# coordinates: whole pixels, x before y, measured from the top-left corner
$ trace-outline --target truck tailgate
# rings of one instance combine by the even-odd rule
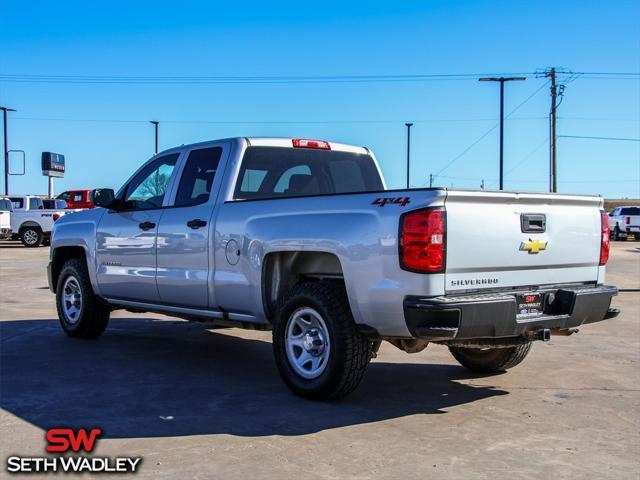
[[[601,235],[601,199],[596,197],[549,194],[531,194],[504,192],[461,191],[448,191],[445,202],[447,227],[446,286],[447,291],[463,291],[593,282],[598,281]]]

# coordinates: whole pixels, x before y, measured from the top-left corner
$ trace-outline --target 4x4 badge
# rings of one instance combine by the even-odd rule
[[[548,242],[544,242],[539,240],[533,240],[530,238],[528,242],[521,242],[519,249],[521,251],[526,251],[530,254],[536,254],[546,249]]]

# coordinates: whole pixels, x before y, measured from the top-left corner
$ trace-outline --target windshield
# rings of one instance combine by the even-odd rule
[[[276,147],[251,147],[246,150],[236,186],[234,199],[256,199],[350,193],[383,190],[383,185],[381,179],[372,157],[366,154],[323,150]]]

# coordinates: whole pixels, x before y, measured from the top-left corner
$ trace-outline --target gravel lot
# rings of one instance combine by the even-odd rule
[[[144,456],[139,476],[193,478],[393,478],[640,478],[640,242],[613,242],[607,282],[624,289],[613,303],[624,311],[617,319],[583,327],[579,334],[536,344],[526,361],[508,373],[492,376],[475,376],[458,366],[445,348],[435,345],[418,354],[408,355],[385,343],[356,393],[340,403],[315,403],[298,399],[282,384],[271,356],[270,333],[235,330],[212,330],[156,315],[116,313],[105,334],[96,341],[72,340],[57,325],[53,295],[47,290],[45,268],[49,248],[27,249],[14,242],[0,242],[0,454],[4,476],[7,455],[40,456],[45,452],[44,431],[52,426],[101,427],[105,433],[94,454],[98,456]]]

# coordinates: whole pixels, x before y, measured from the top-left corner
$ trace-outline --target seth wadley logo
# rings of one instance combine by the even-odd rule
[[[142,457],[93,457],[82,454],[78,455],[58,456],[42,456],[26,457],[14,455],[7,458],[7,472],[12,473],[56,473],[60,472],[71,473],[135,473],[141,464]],[[48,430],[45,436],[47,443],[46,452],[62,454],[73,453],[77,454],[82,450],[88,453],[92,452],[95,447],[98,437],[103,433],[100,428],[74,430],[70,428],[54,428]]]

